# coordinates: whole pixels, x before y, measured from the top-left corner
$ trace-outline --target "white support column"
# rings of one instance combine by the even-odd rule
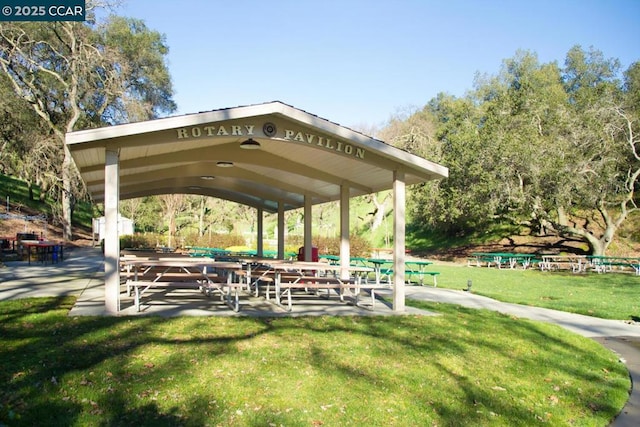
[[[405,311],[405,215],[406,197],[405,178],[404,171],[394,171],[393,191],[394,209],[394,235],[393,258],[394,279],[393,294],[393,311],[400,312]]]
[[[312,261],[312,210],[311,197],[306,195],[305,194],[304,203],[304,261]]]
[[[343,184],[341,187],[340,208],[340,251],[341,267],[344,268],[341,272],[341,279],[346,280],[349,278],[350,272],[346,269],[350,263],[350,201],[349,196],[350,190],[348,186]]]
[[[120,275],[119,260],[120,254],[118,224],[119,202],[119,153],[116,151],[105,150],[105,195],[104,199],[105,219],[105,240],[104,244],[105,260],[105,309],[108,314],[117,315],[120,308]]]
[[[284,207],[283,202],[280,201],[278,204],[277,222],[278,238],[278,256],[277,254],[278,259],[284,259],[285,255],[285,222]]]
[[[263,247],[263,208],[257,208],[257,225],[256,246],[257,244],[256,252],[258,257],[263,257],[264,250]]]

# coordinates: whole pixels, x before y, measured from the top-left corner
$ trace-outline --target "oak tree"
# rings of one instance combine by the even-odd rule
[[[0,22],[0,67],[14,94],[23,99],[37,116],[54,141],[60,154],[57,160],[61,176],[58,187],[61,201],[61,221],[65,239],[72,239],[71,222],[73,201],[78,192],[73,180],[77,175],[70,153],[65,144],[65,133],[75,130],[153,118],[175,110],[170,77],[165,62],[168,49],[162,35],[147,28],[142,21],[112,15],[100,24],[95,21],[93,2],[89,1],[87,5],[88,20],[84,22]]]

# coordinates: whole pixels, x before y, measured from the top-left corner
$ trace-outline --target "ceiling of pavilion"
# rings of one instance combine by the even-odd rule
[[[82,131],[71,132],[66,135],[66,142],[90,194],[96,202],[104,200],[105,150],[119,152],[120,199],[175,193],[207,195],[263,209],[267,212],[277,212],[279,202],[287,210],[303,207],[306,195],[315,204],[339,200],[342,184],[349,187],[350,197],[391,189],[395,170],[404,171],[406,185],[444,178],[449,174],[447,168],[281,102],[259,104]],[[243,149],[240,144],[249,139],[259,142],[259,149]]]

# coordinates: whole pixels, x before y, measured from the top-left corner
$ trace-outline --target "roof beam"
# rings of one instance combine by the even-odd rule
[[[173,178],[194,177],[199,179],[203,176],[209,176],[230,178],[234,178],[244,181],[251,181],[283,190],[289,192],[309,195],[315,198],[322,199],[327,197],[317,192],[307,190],[292,183],[274,179],[264,174],[257,173],[251,169],[242,167],[242,165],[236,165],[232,168],[219,168],[212,174],[211,162],[200,162],[192,164],[184,165],[158,170],[152,174],[143,172],[137,174],[125,175],[120,178],[121,187],[137,183],[151,183],[165,179]],[[208,184],[200,180],[202,187],[216,186],[216,182],[214,177],[214,182]],[[101,184],[102,181],[87,182],[88,187]]]
[[[180,189],[184,193],[203,193],[207,190],[245,193],[255,198],[275,201],[282,200],[286,203],[293,204],[298,204],[304,198],[299,193],[297,197],[291,195],[296,193],[288,193],[284,191],[280,191],[276,188],[269,191],[264,191],[267,186],[259,188],[251,183],[243,184],[231,181],[226,183],[212,185],[208,185],[198,178],[186,177],[181,178],[173,178],[157,180],[152,187],[145,183],[139,183],[124,185],[121,183],[120,189],[121,193],[138,192],[145,189],[151,191],[157,188],[169,188]],[[186,189],[192,191],[183,191]]]
[[[188,194],[201,195],[225,200],[259,209],[260,208],[269,213],[277,213],[277,202],[269,200],[258,199],[242,194],[234,193],[213,189],[208,189],[204,191],[186,189],[179,194]],[[152,190],[144,189],[137,191],[128,192],[120,195],[122,200],[127,199],[166,194],[175,194],[175,188],[156,188]],[[285,210],[289,210],[298,208],[298,206],[289,205],[285,203]]]
[[[260,150],[242,150],[236,143],[213,147],[208,147],[150,156],[121,160],[120,165],[121,177],[125,176],[127,170],[155,165],[172,165],[185,163],[200,162],[229,161],[255,165],[268,168],[278,169],[278,165],[286,165],[286,170],[291,173],[338,185],[346,184],[365,193],[372,193],[372,189],[368,187],[351,181],[347,182],[340,177],[315,168],[308,164],[297,163],[285,158]],[[91,167],[83,168],[81,172],[92,172],[102,170],[104,165],[96,165]]]

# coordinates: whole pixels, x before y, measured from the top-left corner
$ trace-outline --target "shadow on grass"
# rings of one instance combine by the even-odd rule
[[[595,348],[597,344],[577,338],[573,341],[566,339],[568,334],[561,330],[558,334],[550,334],[548,326],[535,322],[515,319],[509,316],[483,310],[416,302],[411,303],[417,307],[436,311],[440,309],[459,318],[464,324],[464,333],[451,334],[448,330],[419,329],[411,317],[394,319],[394,329],[401,331],[415,331],[411,333],[389,334],[387,326],[366,321],[366,329],[359,329],[359,333],[384,340],[393,340],[408,352],[414,352],[424,359],[422,363],[438,370],[438,376],[444,383],[457,384],[451,390],[458,402],[454,404],[430,402],[436,414],[454,424],[459,420],[464,420],[464,425],[482,425],[486,423],[488,414],[501,414],[501,422],[510,425],[522,424],[526,420],[548,421],[545,411],[533,411],[532,407],[541,403],[528,402],[527,392],[521,393],[503,388],[509,386],[500,380],[503,372],[508,377],[539,372],[541,381],[551,381],[545,374],[553,376],[556,371],[569,378],[579,378],[587,382],[603,383],[602,371],[586,369],[584,363],[591,366],[611,365],[613,359],[605,360],[599,355],[590,353],[588,348]],[[315,359],[318,364],[329,361],[334,369],[343,371],[344,376],[368,381],[363,390],[370,390],[381,384],[377,375],[366,376],[359,367],[354,367],[343,359],[331,360],[330,355],[318,349]],[[600,413],[611,419],[620,410],[619,406],[601,402],[594,396],[584,396],[579,405],[593,414]],[[503,364],[483,358],[481,353],[503,356]],[[391,360],[398,355],[394,346],[383,352],[383,357]],[[417,392],[414,397],[416,405],[425,405],[425,399]],[[407,389],[400,382],[397,393],[407,393]],[[514,347],[521,347],[523,342],[532,344],[514,353]],[[350,325],[340,331],[346,333],[354,333]],[[488,376],[496,382],[488,383],[486,372],[493,372]],[[492,322],[493,331],[487,331],[487,323]],[[500,339],[500,335],[508,337],[510,342]],[[405,382],[411,382],[412,378],[406,377]],[[456,357],[458,363],[450,363]],[[333,328],[332,333],[340,329]]]
[[[365,402],[362,423],[371,407],[396,410],[403,424],[421,425],[430,420],[446,425],[465,420],[465,424],[487,424],[496,413],[505,425],[522,424],[523,420],[542,420],[555,403],[543,401],[552,391],[556,378],[576,378],[580,383],[605,383],[607,373],[616,372],[615,360],[593,350],[598,345],[555,328],[490,312],[445,305],[416,303],[422,308],[440,311],[442,316],[278,318],[177,318],[144,317],[128,318],[66,317],[73,298],[44,298],[0,303],[0,332],[6,345],[0,350],[0,380],[5,386],[0,393],[0,425],[35,425],[47,420],[56,425],[199,425],[213,424],[266,425],[270,423],[290,425],[309,424],[307,416],[269,402],[296,384],[301,389],[305,370],[320,371],[331,388],[332,399],[349,401],[354,393]],[[582,412],[609,420],[619,411],[603,396],[583,395],[569,385],[560,383],[568,400]],[[531,400],[530,387],[502,383],[502,378],[533,377],[543,382],[542,401]],[[257,387],[271,374],[282,377],[281,390],[261,391]],[[293,401],[322,395],[313,385],[288,396]],[[257,399],[259,408],[248,410],[240,402],[247,397]],[[413,408],[403,413],[394,400],[400,397]],[[621,390],[614,385],[601,387],[605,395]],[[250,369],[252,364],[264,364],[265,371]],[[547,377],[553,384],[544,385]]]

